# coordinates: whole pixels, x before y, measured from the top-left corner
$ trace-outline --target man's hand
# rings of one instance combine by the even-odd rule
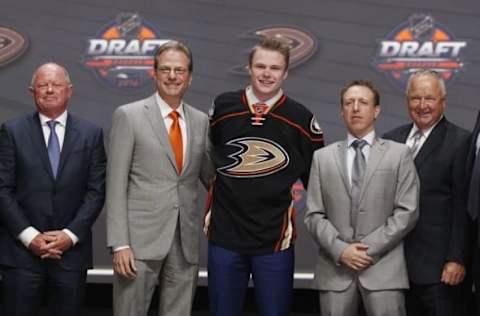
[[[114,252],[113,257],[113,265],[114,271],[123,277],[129,279],[135,279],[137,270],[135,265],[133,252],[131,248],[123,249]]]
[[[373,258],[367,255],[366,250],[367,252],[368,246],[361,243],[353,243],[348,246],[343,252],[340,257],[340,261],[347,266],[354,270],[359,271],[364,269],[370,266],[373,262]]]
[[[457,285],[463,281],[465,274],[465,267],[461,264],[454,262],[447,262],[444,266],[442,274],[441,281],[442,282],[448,285]]]
[[[50,257],[56,259],[60,259],[62,254],[60,251],[54,250],[50,253],[47,247],[48,247],[49,243],[53,242],[55,238],[52,236],[45,235],[40,233],[30,242],[29,247],[30,250],[43,259],[43,258]]]
[[[47,245],[45,248],[48,252],[40,257],[43,259],[48,258],[56,259],[60,259],[60,256],[54,256],[60,252],[60,255],[72,247],[73,243],[71,239],[65,232],[59,230],[57,231],[48,231],[44,233],[44,235],[50,237],[51,241]]]

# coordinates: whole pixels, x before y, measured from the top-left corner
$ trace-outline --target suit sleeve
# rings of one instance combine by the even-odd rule
[[[419,192],[420,187],[418,177],[410,151],[405,147],[402,153],[398,169],[396,188],[392,214],[387,219],[385,223],[362,239],[361,242],[369,246],[367,253],[377,259],[395,247],[414,226],[418,218],[419,214],[418,210]]]
[[[82,204],[78,210],[74,218],[66,228],[75,234],[78,238],[80,242],[90,232],[91,228],[102,209],[105,199],[105,184],[106,158],[104,146],[103,131],[99,127],[93,134],[93,144],[90,159],[87,163],[89,164],[88,172],[88,176],[86,184],[86,189]]]
[[[465,163],[467,159],[468,151],[469,138],[465,138],[455,150],[455,155],[452,170],[452,195],[453,201],[451,234],[446,261],[452,261],[464,264],[468,253],[468,246],[470,245],[471,225],[468,216],[467,209],[468,179],[469,177],[464,174],[465,170]]]
[[[327,253],[335,264],[339,263],[340,257],[344,250],[349,244],[339,238],[339,232],[328,219],[323,201],[321,176],[320,159],[321,159],[318,150],[314,155],[309,180],[309,188],[307,192],[307,208],[304,221],[308,231],[320,249]]]
[[[301,147],[301,152],[304,160],[304,164],[307,168],[301,177],[302,182],[304,185],[305,189],[307,189],[309,181],[310,167],[311,167],[313,155],[316,150],[324,147],[324,137],[323,132],[316,119],[314,115],[312,114],[309,119],[307,131],[308,136],[302,138]]]
[[[112,127],[110,132],[108,156],[109,156],[109,162],[107,166],[107,180],[106,207],[107,246],[114,249],[120,246],[130,245],[129,230],[127,208],[127,198],[128,180],[134,147],[134,132],[126,112],[121,106],[114,112],[112,122]]]
[[[208,190],[211,182],[215,174],[215,170],[211,158],[212,144],[210,138],[209,120],[207,118],[205,124],[206,125],[205,130],[205,150],[203,155],[202,162],[200,178],[203,185]]]
[[[15,143],[14,139],[5,125],[2,125],[0,132],[0,221],[7,229],[11,235],[15,238],[26,228],[31,225],[17,201],[16,192],[16,162]]]

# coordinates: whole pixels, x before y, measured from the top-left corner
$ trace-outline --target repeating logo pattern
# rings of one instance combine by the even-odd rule
[[[292,69],[307,61],[313,56],[317,49],[317,42],[316,37],[309,33],[308,31],[300,29],[296,27],[288,26],[274,26],[272,27],[261,28],[246,32],[246,33],[241,36],[242,38],[258,40],[259,37],[269,37],[280,38],[290,45],[290,52],[289,69]],[[248,65],[240,65],[234,67],[231,71],[236,74],[248,75]]]
[[[387,77],[399,90],[404,91],[407,80],[411,73],[421,68],[434,70],[440,73],[447,83],[452,81],[455,76],[464,68],[464,62],[462,58],[462,54],[467,45],[466,41],[457,41],[452,33],[443,25],[436,22],[432,16],[421,14],[414,14],[406,21],[397,26],[391,33],[387,35],[386,39],[381,41],[378,50],[374,63],[374,67],[378,70],[384,73]]]
[[[27,37],[23,35],[19,32],[10,28],[0,26],[0,66],[3,66],[15,60],[21,56],[27,49],[29,44]]]
[[[158,31],[156,27],[135,13],[121,13],[114,20],[109,22],[99,33],[96,37],[88,40],[87,50],[85,55],[84,62],[85,66],[91,70],[99,81],[107,86],[120,92],[129,93],[134,93],[140,91],[146,86],[152,84],[152,79],[154,75],[153,62],[153,54],[157,48],[168,40]]]

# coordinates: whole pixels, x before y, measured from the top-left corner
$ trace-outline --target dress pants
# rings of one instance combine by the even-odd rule
[[[292,246],[286,250],[270,254],[253,256],[240,254],[218,246],[210,242],[208,247],[208,286],[210,305],[210,314],[216,316],[238,316],[242,315],[244,300],[251,274],[254,284],[255,298],[260,316],[285,316],[289,314],[293,281],[294,251]]]
[[[45,259],[44,264],[40,269],[36,270],[21,268],[7,267],[3,267],[2,292],[4,312],[0,315],[17,316],[32,316],[39,315],[40,308],[45,298],[48,303],[48,315],[53,316],[80,316],[82,308],[84,296],[86,280],[86,270],[78,271],[69,271],[62,269],[55,260]]]
[[[406,297],[406,301],[407,311],[409,316],[464,316],[466,306],[465,301],[467,297],[463,284],[455,286],[450,286],[443,283],[430,284],[426,285],[421,285],[410,282],[410,288],[407,292]]]
[[[114,274],[113,294],[114,316],[147,316],[150,304],[156,285],[159,285],[159,316],[187,316],[191,314],[192,307],[198,275],[198,265],[187,262],[185,258],[181,247],[181,243],[179,231],[179,225],[177,222],[177,227],[170,251],[163,260],[135,260],[135,264],[137,269],[136,279],[130,280]]]
[[[367,316],[406,316],[404,296],[403,290],[387,290],[371,291],[362,287],[358,280],[354,280],[346,290],[342,291],[319,291],[321,316],[357,316],[359,310],[360,300],[362,300]]]

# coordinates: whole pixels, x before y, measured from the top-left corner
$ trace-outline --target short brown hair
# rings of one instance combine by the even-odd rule
[[[156,70],[158,66],[158,62],[157,58],[164,52],[168,50],[176,50],[182,52],[188,57],[189,61],[188,69],[190,73],[193,71],[193,56],[190,49],[184,44],[180,42],[172,40],[170,40],[163,44],[158,48],[157,49],[154,54],[154,69]]]
[[[347,84],[341,91],[341,95],[340,104],[343,105],[343,98],[348,89],[354,86],[362,86],[367,88],[373,93],[375,106],[380,105],[380,96],[378,90],[377,90],[372,82],[367,80],[354,80]]]
[[[256,44],[251,50],[249,56],[249,65],[251,66],[254,55],[258,48],[269,50],[276,51],[282,54],[284,58],[285,62],[285,70],[287,70],[289,65],[290,53],[290,46],[287,44],[285,39],[269,37],[262,37],[259,43]]]

